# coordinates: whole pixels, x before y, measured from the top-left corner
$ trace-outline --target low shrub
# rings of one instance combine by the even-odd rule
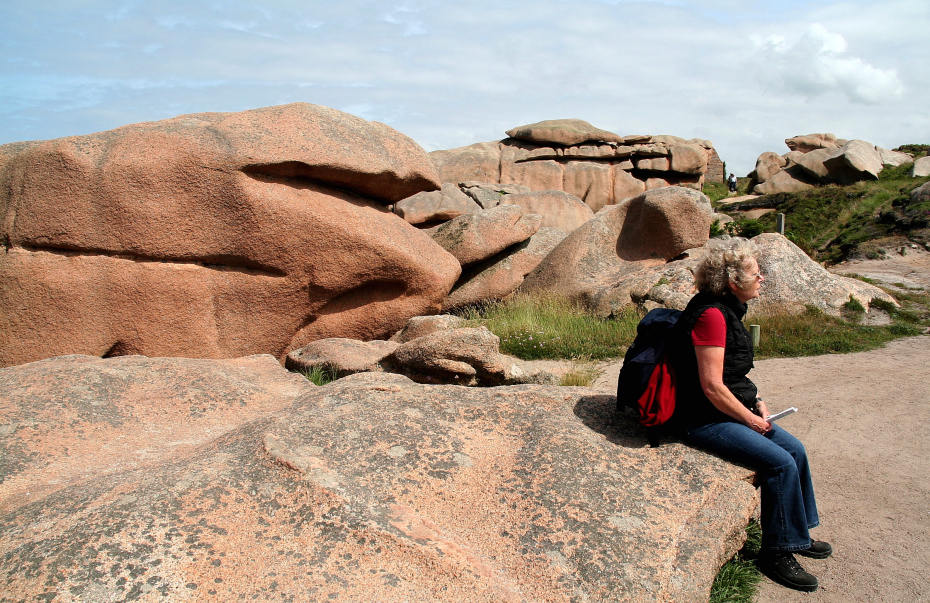
[[[865,313],[865,307],[857,299],[850,295],[849,300],[843,304],[843,312],[848,315],[860,315]]]
[[[575,362],[569,371],[564,374],[560,381],[560,386],[589,386],[597,376],[598,373],[594,366],[588,362]]]
[[[723,227],[725,233],[734,236],[739,236],[747,238],[751,238],[765,231],[765,225],[760,221],[756,219],[748,219],[738,218],[730,222],[726,223]]]

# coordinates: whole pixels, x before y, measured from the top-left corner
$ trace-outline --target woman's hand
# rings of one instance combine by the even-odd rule
[[[750,418],[746,423],[746,425],[755,431],[761,434],[768,433],[772,428],[771,423],[759,416],[751,413]]]

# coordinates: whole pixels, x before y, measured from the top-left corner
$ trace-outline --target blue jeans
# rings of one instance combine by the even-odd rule
[[[808,530],[818,525],[819,521],[806,451],[800,441],[786,431],[773,424],[772,429],[767,435],[760,434],[740,422],[726,421],[687,429],[685,441],[724,459],[754,469],[761,482],[761,522],[763,551],[794,551],[809,548],[811,541]]]

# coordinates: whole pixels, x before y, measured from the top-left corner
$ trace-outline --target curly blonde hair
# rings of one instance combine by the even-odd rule
[[[710,240],[706,245],[707,255],[695,269],[695,283],[699,291],[716,295],[723,295],[729,291],[729,282],[734,282],[738,287],[744,288],[753,282],[754,276],[746,274],[745,266],[747,262],[754,260],[758,261],[758,249],[755,244],[745,238],[737,237],[723,237]]]

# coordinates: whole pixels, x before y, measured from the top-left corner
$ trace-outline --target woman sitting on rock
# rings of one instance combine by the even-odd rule
[[[683,427],[686,442],[728,460],[755,470],[761,483],[761,517],[762,539],[759,568],[775,581],[798,590],[813,591],[818,587],[817,578],[804,570],[795,558],[795,554],[821,559],[830,556],[832,549],[828,543],[811,540],[808,530],[818,525],[819,521],[806,453],[802,443],[785,430],[766,420],[768,410],[747,374],[753,366],[753,346],[750,335],[742,323],[748,301],[759,296],[764,277],[760,271],[755,245],[743,238],[715,239],[708,244],[708,254],[694,272],[698,293],[693,297],[679,320],[681,338],[680,355],[676,360],[679,394],[674,420]]]

